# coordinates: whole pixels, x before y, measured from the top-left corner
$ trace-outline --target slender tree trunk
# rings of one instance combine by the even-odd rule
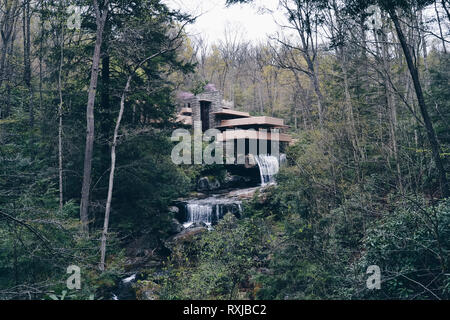
[[[318,62],[314,60],[314,62],[311,58],[309,54],[303,54],[304,57],[308,66],[309,74],[314,91],[316,93],[318,109],[319,123],[321,128],[323,127],[324,119],[323,111],[324,103],[324,99],[321,91],[320,86],[318,75]]]
[[[398,153],[397,134],[397,127],[398,123],[397,118],[397,110],[393,95],[392,94],[393,91],[392,86],[390,79],[391,69],[391,65],[389,59],[389,55],[388,38],[386,33],[387,31],[383,29],[381,39],[382,57],[384,73],[383,78],[384,83],[387,108],[389,112],[389,125],[391,140],[391,153],[394,157],[396,165],[397,177],[397,184],[400,192],[403,192],[403,187],[401,171],[399,157]]]
[[[10,34],[6,34],[6,36],[2,31],[1,35],[2,39],[2,47],[0,59],[0,88],[1,88],[3,81],[6,77],[6,69],[7,49],[9,45],[9,40]]]
[[[131,81],[137,69],[149,60],[167,51],[168,50],[163,50],[160,52],[152,55],[140,62],[134,70],[128,77],[124,90],[121,97],[119,114],[116,123],[113,136],[113,141],[111,149],[111,165],[109,179],[108,192],[105,213],[104,225],[102,233],[101,242],[101,258],[99,266],[99,270],[105,270],[106,244],[107,236],[109,225],[109,219],[110,215],[115,172],[116,162],[116,150],[117,142],[120,126],[124,111],[125,105],[125,101],[127,93],[128,93]]]
[[[12,40],[12,37],[16,20],[16,14],[18,7],[18,1],[14,1],[13,3],[6,7],[2,17],[3,19],[0,25],[0,32],[2,48],[0,58],[0,89],[3,81],[6,77],[6,62],[8,54],[8,49],[9,45]]]
[[[355,163],[356,163],[359,171],[359,161],[358,152],[363,160],[365,158],[363,150],[358,146],[360,145],[356,129],[353,109],[353,105],[350,93],[349,87],[349,83],[347,65],[347,55],[344,49],[345,43],[340,43],[340,45],[336,47],[335,51],[337,59],[340,65],[341,70],[343,75],[344,85],[345,102],[347,109],[347,116],[349,127],[349,137],[352,143]],[[333,20],[333,15],[330,11],[330,15],[331,33],[333,38],[338,39],[345,39],[345,35],[343,29],[341,19],[339,16],[339,11],[337,4],[335,0],[332,0],[332,6],[336,20],[335,24]],[[359,172],[358,175],[359,178]]]
[[[30,7],[30,0],[25,0],[23,6],[23,33],[24,55],[24,83],[27,88],[28,92],[28,97],[26,98],[29,114],[29,124],[31,128],[34,126],[34,116],[33,95],[31,81],[31,37],[30,24],[31,20]]]
[[[295,70],[292,70],[296,83],[296,86],[298,89],[295,95],[295,99],[296,115],[297,116],[297,103],[299,99],[299,95],[303,97],[302,103],[302,113],[304,128],[306,130],[308,129],[308,125],[307,122],[311,120],[310,114],[311,106],[311,100],[309,96],[309,91],[305,90],[302,84],[298,75]],[[297,125],[296,123],[296,127],[297,129]]]
[[[12,87],[11,84],[11,80],[13,72],[11,64],[9,60],[13,55],[15,42],[16,35],[15,31],[15,27],[13,27],[9,48],[7,52],[7,70],[5,76],[6,74],[6,95],[5,112],[6,116],[9,116],[10,112],[11,100],[11,91]]]
[[[422,30],[424,25],[423,20],[423,10],[420,10],[419,15],[419,25],[420,23],[419,33],[420,41],[422,45],[422,49],[424,65],[425,69],[425,79],[424,84],[425,90],[428,90],[428,88],[430,84],[430,77],[428,61],[428,54],[426,38],[424,33]]]
[[[88,223],[89,219],[88,214],[89,199],[90,193],[91,175],[94,139],[94,107],[97,87],[100,57],[102,43],[103,31],[108,12],[109,1],[105,0],[102,11],[100,9],[97,0],[94,0],[94,7],[96,14],[96,39],[92,63],[90,84],[88,94],[88,100],[86,114],[87,121],[86,136],[86,141],[83,178],[81,199],[80,208],[80,217],[82,225],[82,230],[85,235],[88,235],[89,231]]]
[[[447,6],[446,2],[449,0],[441,0],[441,3],[446,13],[447,17],[449,21],[447,22],[450,22],[450,13],[447,7]]]
[[[441,21],[438,9],[437,8],[437,1],[435,1],[434,4],[434,6],[436,14],[437,21],[440,33],[440,35],[444,52],[445,53],[447,53],[445,41],[445,36],[444,36],[441,24]]]
[[[58,128],[58,144],[59,176],[59,205],[61,211],[63,207],[63,163],[62,140],[62,128],[63,122],[62,118],[63,108],[62,82],[62,71],[64,60],[64,25],[62,22],[61,26],[60,59],[58,78],[59,103],[58,110],[59,123]]]
[[[398,38],[399,38],[413,82],[419,106],[425,125],[427,134],[432,150],[433,157],[436,165],[440,182],[441,191],[444,198],[450,197],[450,192],[443,163],[440,154],[440,146],[435,133],[427,108],[423,94],[418,71],[413,62],[413,60],[404,35],[397,15],[395,9],[391,8],[389,11],[389,15],[394,23]]]
[[[121,97],[120,105],[120,109],[115,128],[114,132],[113,141],[111,149],[111,165],[109,179],[108,192],[106,206],[104,224],[101,241],[101,259],[99,269],[103,271],[105,268],[106,244],[108,230],[109,224],[109,220],[111,208],[112,195],[114,182],[114,178],[116,162],[116,151],[117,141],[120,125],[123,115],[126,95],[129,89],[130,84],[132,76],[131,74],[127,80],[126,85]]]
[[[40,38],[39,49],[39,107],[42,113],[43,107],[43,97],[42,93],[43,75],[43,52],[42,54],[43,48],[43,22],[41,22],[40,29],[41,35],[40,33],[41,40]]]

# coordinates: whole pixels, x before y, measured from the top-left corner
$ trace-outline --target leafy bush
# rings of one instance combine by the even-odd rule
[[[381,290],[374,292],[363,291],[362,297],[384,298],[391,299],[450,299],[450,279],[449,274],[450,252],[450,199],[443,200],[438,203],[431,203],[422,199],[411,198],[400,204],[394,212],[385,215],[374,223],[368,231],[364,241],[363,255],[359,263],[360,268],[365,269],[369,265],[377,265],[381,268],[382,280]]]

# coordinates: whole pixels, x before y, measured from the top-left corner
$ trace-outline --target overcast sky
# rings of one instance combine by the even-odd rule
[[[171,9],[178,9],[193,16],[199,16],[195,23],[187,26],[188,34],[192,36],[200,36],[210,44],[215,43],[225,38],[225,29],[229,29],[232,34],[238,34],[238,39],[243,40],[248,40],[254,42],[263,42],[267,40],[267,36],[275,33],[281,29],[274,21],[282,22],[287,20],[283,15],[284,10],[280,10],[278,7],[279,0],[255,0],[250,4],[236,4],[229,7],[225,7],[225,0],[163,0]],[[434,6],[429,6],[424,13],[424,20],[426,21],[431,18],[435,18]],[[441,41],[434,37],[428,36],[427,41],[440,47]],[[435,34],[439,33],[436,22],[430,26]],[[444,24],[444,33],[448,33],[448,25]],[[441,15],[443,15],[442,9],[440,7]],[[286,28],[283,33],[286,34]]]
[[[278,4],[278,0],[255,0],[253,4],[236,4],[229,7],[225,7],[225,0],[164,0],[172,9],[179,9],[194,16],[201,15],[194,24],[190,25],[187,29],[188,33],[194,35],[199,34],[211,43],[224,39],[225,28],[230,28],[234,31],[239,31],[243,40],[262,41],[267,38],[267,34],[272,34],[279,29],[272,15],[267,9],[274,11],[278,21],[282,16],[280,12],[276,10]]]

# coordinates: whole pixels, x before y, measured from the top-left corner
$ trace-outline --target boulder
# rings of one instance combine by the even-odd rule
[[[206,228],[201,226],[202,227],[194,227],[186,229],[181,232],[175,236],[170,240],[174,241],[184,241],[189,239],[190,238],[207,230]]]
[[[180,222],[176,219],[172,219],[171,222],[169,231],[171,235],[177,234],[183,231],[184,228],[183,227]]]
[[[171,213],[175,214],[179,213],[180,209],[176,206],[172,206],[168,208],[168,211]]]
[[[244,187],[248,186],[251,182],[252,181],[251,178],[237,175],[227,175],[225,178],[225,184],[226,188],[237,188]]]
[[[197,185],[197,190],[200,191],[211,191],[219,189],[221,186],[220,182],[215,178],[213,177],[203,177],[199,179]]]

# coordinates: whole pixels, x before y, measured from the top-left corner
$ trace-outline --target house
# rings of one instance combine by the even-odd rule
[[[271,148],[272,142],[279,143],[280,150],[292,142],[291,136],[283,132],[288,126],[284,125],[284,120],[278,118],[263,116],[251,116],[246,112],[238,111],[233,109],[233,103],[224,101],[221,92],[212,84],[205,85],[204,92],[197,95],[186,92],[181,92],[177,95],[178,105],[178,113],[176,121],[191,126],[195,123],[201,123],[203,133],[209,129],[218,129],[220,132],[217,137],[217,141],[235,141],[244,140],[246,147],[246,154],[252,153],[249,149],[249,141],[254,140],[257,146],[263,146],[265,141],[268,148],[263,150],[258,147],[257,154],[271,154]]]

